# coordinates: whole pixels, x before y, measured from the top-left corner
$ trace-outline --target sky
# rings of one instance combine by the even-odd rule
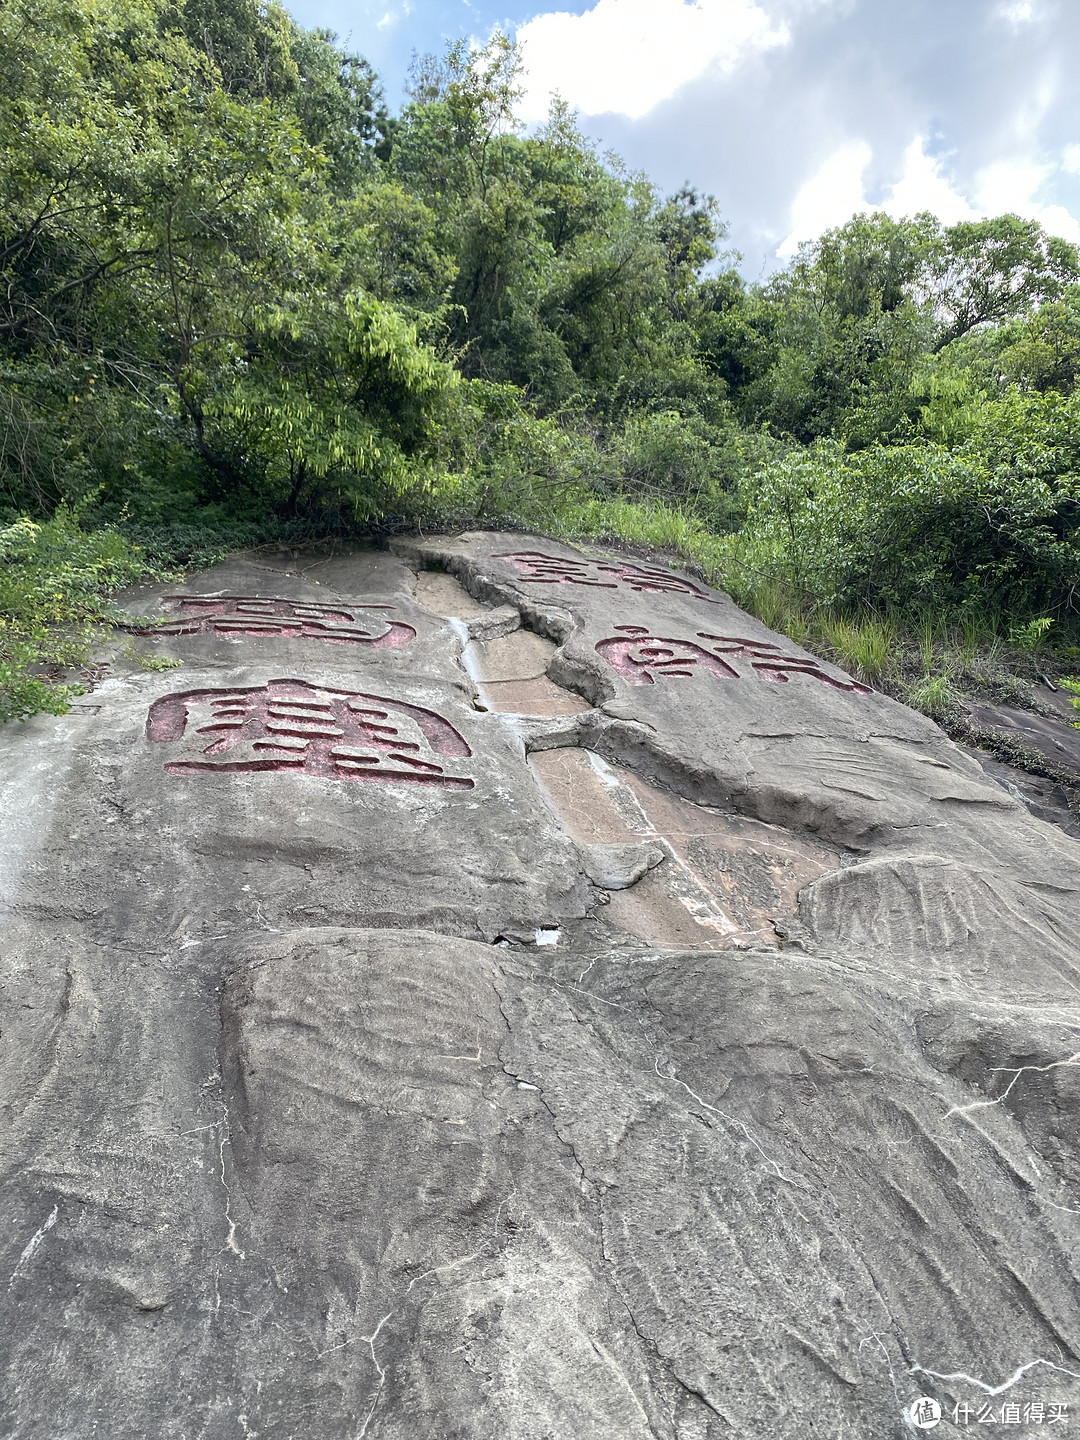
[[[528,126],[543,121],[553,91],[577,110],[582,130],[670,193],[686,182],[715,197],[747,279],[767,275],[795,253],[798,245],[861,211],[884,210],[898,217],[929,209],[945,222],[1011,212],[1039,220],[1049,232],[1080,241],[1080,0],[641,0],[562,0],[554,10],[523,0],[291,0],[290,9],[301,25],[329,27],[376,67],[392,110],[401,106],[412,53],[441,52],[447,42],[465,35],[482,44],[497,26],[520,41],[527,70],[520,117]]]

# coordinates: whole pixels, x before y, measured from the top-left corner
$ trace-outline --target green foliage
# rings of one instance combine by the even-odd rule
[[[1059,680],[1059,684],[1070,693],[1070,704],[1080,713],[1080,680],[1076,677],[1064,677]],[[1073,724],[1076,728],[1080,728],[1080,721],[1074,721]]]
[[[860,619],[825,613],[818,619],[818,629],[835,654],[838,663],[852,673],[859,679],[871,684],[878,683],[889,668],[897,638],[896,626],[888,621],[872,616]]]
[[[795,451],[764,467],[756,480],[747,524],[735,553],[752,568],[788,577],[814,603],[892,610],[912,614],[929,606],[960,609],[975,604],[1019,616],[1068,614],[1080,581],[1080,511],[1073,425],[1077,402],[1056,396],[1014,400],[991,415],[978,438],[954,450],[935,442],[875,445],[851,455],[833,440]]]
[[[143,670],[149,672],[165,672],[183,667],[183,660],[157,655],[139,649],[133,645],[127,645],[123,652],[125,658],[132,660]]]
[[[38,712],[62,714],[81,687],[60,681],[62,673],[85,665],[95,642],[102,638],[117,615],[108,594],[144,573],[144,561],[121,536],[112,531],[84,532],[68,510],[61,506],[51,520],[39,525],[23,517],[0,531],[0,720],[21,719]]]
[[[943,673],[936,676],[929,675],[919,684],[913,687],[908,693],[909,702],[917,709],[931,718],[939,721],[946,720],[956,705],[957,698],[948,673]]]
[[[1041,308],[1069,297],[1080,268],[1075,246],[1045,234],[1037,224],[1011,215],[944,228],[929,214],[899,221],[877,214],[858,217],[802,247],[791,265],[738,304],[729,305],[712,326],[709,356],[720,371],[736,381],[736,402],[745,420],[761,421],[806,443],[831,435],[853,448],[893,437],[918,416],[918,376],[925,372],[927,357],[967,336],[982,335],[987,327],[1025,321],[1039,331]],[[1070,328],[1060,311],[1056,328],[1048,310],[1042,352],[1013,355],[1013,366],[1031,365],[1042,376],[1070,373]]]
[[[147,571],[155,575],[180,576],[186,571],[204,569],[221,562],[230,552],[267,546],[283,547],[323,541],[339,532],[341,527],[310,520],[281,520],[269,515],[245,521],[223,516],[206,507],[190,522],[147,523],[121,519],[113,526],[145,561]]]
[[[1022,649],[1033,654],[1043,646],[1047,638],[1048,633],[1054,622],[1051,617],[1035,617],[1021,625],[1011,627],[1009,634],[1010,641]]]
[[[377,512],[384,496],[429,483],[424,462],[411,463],[435,423],[436,398],[455,378],[404,318],[365,288],[372,262],[370,235],[357,227],[355,186],[376,166],[373,79],[323,38],[298,31],[282,9],[246,4],[182,7],[180,29],[169,29],[170,10],[154,0],[19,0],[0,11],[0,62],[15,81],[2,100],[10,143],[0,175],[0,230],[3,277],[0,335],[7,338],[7,409],[15,415],[0,461],[11,505],[39,509],[100,490],[104,502],[153,509],[153,489],[201,503],[295,513],[309,500],[359,516]]]
[[[745,507],[736,493],[737,480],[745,460],[748,439],[723,431],[694,415],[685,417],[675,410],[631,411],[610,440],[605,463],[619,478],[619,488],[633,497],[674,501],[718,530],[736,529],[744,517]]]
[[[1043,304],[1032,316],[1003,326],[985,336],[987,352],[994,363],[1000,384],[1028,391],[1068,393],[1075,389],[1080,373],[1080,287],[1071,286],[1060,301]]]
[[[688,186],[669,197],[590,143],[561,101],[533,134],[515,122],[521,57],[504,35],[416,62],[408,104],[391,118],[371,68],[326,32],[301,30],[277,0],[7,0],[0,24],[0,514],[5,716],[64,705],[64,681],[109,616],[108,593],[143,568],[160,573],[211,563],[230,548],[425,523],[493,522],[665,548],[686,557],[769,623],[817,644],[871,683],[890,683],[889,651],[928,614],[944,617],[964,654],[1011,633],[1013,655],[1073,639],[1080,582],[1080,266],[1075,249],[1015,215],[944,228],[934,217],[859,216],[822,236],[762,285],[738,277],[713,200]],[[930,661],[923,666],[927,713],[946,713],[951,683]]]
[[[942,322],[938,345],[942,346],[982,325],[1004,323],[1048,300],[1057,300],[1080,276],[1080,267],[1076,247],[1061,238],[1046,235],[1037,222],[1010,215],[973,222],[962,222],[946,230],[936,262],[936,302]]]
[[[722,348],[725,339],[748,358],[735,399],[744,420],[762,422],[805,443],[837,433],[858,445],[892,432],[912,408],[908,392],[914,363],[934,341],[934,318],[927,288],[935,254],[941,243],[940,228],[930,215],[897,222],[881,214],[856,218],[801,248],[792,265],[729,310],[715,330],[713,361],[732,368]]]

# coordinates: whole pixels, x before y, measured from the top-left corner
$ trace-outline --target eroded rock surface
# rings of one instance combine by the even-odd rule
[[[790,1440],[912,1435],[911,1403],[924,1394],[942,1406],[941,1435],[975,1424],[1079,1423],[1080,844],[1033,814],[929,722],[814,659],[687,576],[529,536],[478,535],[394,543],[393,551],[247,557],[130,601],[137,647],[184,667],[147,673],[118,653],[110,678],[66,715],[2,732],[0,1077],[3,1098],[0,1434],[27,1440],[242,1440],[452,1440]]]

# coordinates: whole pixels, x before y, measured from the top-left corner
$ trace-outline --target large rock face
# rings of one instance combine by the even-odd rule
[[[134,644],[184,667],[146,673],[126,660],[67,716],[3,731],[0,1083],[3,1109],[0,1434],[25,1440],[288,1440],[720,1440],[863,1440],[916,1433],[941,1408],[940,1435],[980,1423],[1044,1425],[1079,1413],[1080,845],[1021,806],[927,721],[812,658],[697,583],[657,567],[589,556],[535,537],[480,534],[336,557],[248,557],[194,578],[181,595],[144,591],[130,609],[166,622]]]

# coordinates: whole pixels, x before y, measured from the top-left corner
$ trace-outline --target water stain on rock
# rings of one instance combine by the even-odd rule
[[[799,892],[812,881],[840,865],[837,851],[763,823],[701,807],[672,795],[582,749],[554,749],[532,754],[530,764],[555,813],[574,839],[592,846],[659,844],[666,858],[624,893],[612,894],[603,918],[649,945],[675,949],[709,949],[738,944],[777,944],[774,922],[797,914]]]

